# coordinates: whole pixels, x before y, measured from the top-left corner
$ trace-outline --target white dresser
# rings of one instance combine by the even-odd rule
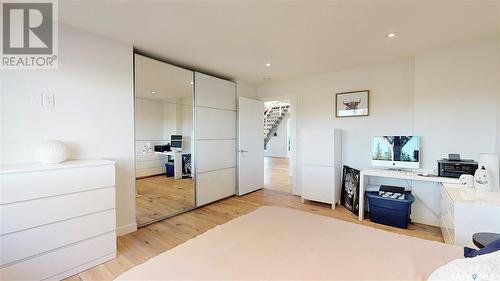
[[[455,244],[455,245],[473,247],[472,234],[479,232],[489,232],[500,233],[500,192],[483,192],[472,190],[465,192],[461,190],[459,184],[442,183],[440,199],[441,201],[441,230],[446,243]]]
[[[0,171],[0,280],[40,280],[44,279],[59,280],[114,258],[116,254],[115,182],[115,171],[114,162],[105,160],[75,160],[57,164],[28,164],[2,165]]]

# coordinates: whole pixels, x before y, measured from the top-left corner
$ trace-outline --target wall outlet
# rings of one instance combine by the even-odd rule
[[[55,96],[52,94],[47,93],[43,93],[42,96],[42,102],[43,106],[50,107],[54,107],[55,105]]]

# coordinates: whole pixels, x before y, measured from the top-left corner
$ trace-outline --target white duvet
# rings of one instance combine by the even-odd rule
[[[487,280],[496,281],[500,281],[500,250],[492,253],[479,256],[472,258],[463,258],[454,260],[434,271],[428,279],[430,281],[446,280],[453,281],[483,281]]]

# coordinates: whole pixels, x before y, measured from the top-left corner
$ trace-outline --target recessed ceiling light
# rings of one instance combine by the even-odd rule
[[[270,63],[266,63],[265,66],[267,67],[271,67],[273,65]]]
[[[151,94],[156,94],[157,93],[154,89],[152,92],[151,90]]]
[[[192,85],[194,85],[194,82],[192,81],[189,83]]]
[[[396,33],[389,33],[385,36],[388,38],[392,38],[396,37]]]

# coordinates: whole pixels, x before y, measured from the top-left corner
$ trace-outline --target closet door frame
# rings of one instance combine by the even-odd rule
[[[144,56],[145,57],[190,71],[192,74],[193,87],[192,88],[192,124],[193,128],[192,133],[192,139],[191,156],[195,161],[195,165],[192,165],[192,177],[194,188],[194,200],[195,204],[190,208],[185,209],[175,212],[169,214],[142,224],[137,224],[137,228],[145,226],[170,218],[193,210],[197,208],[197,191],[196,170],[197,160],[195,156],[196,154],[196,131],[196,116],[195,103],[196,99],[195,95],[196,93],[195,89],[196,85],[195,80],[195,70],[190,69],[181,65],[170,62],[158,57],[138,50],[134,48],[133,53],[133,67],[132,76],[134,94],[133,95],[133,99],[134,133],[133,137],[134,149],[134,191],[136,191],[136,155],[135,151],[136,133],[136,86],[136,55]],[[136,215],[135,193],[134,196],[134,218]]]

